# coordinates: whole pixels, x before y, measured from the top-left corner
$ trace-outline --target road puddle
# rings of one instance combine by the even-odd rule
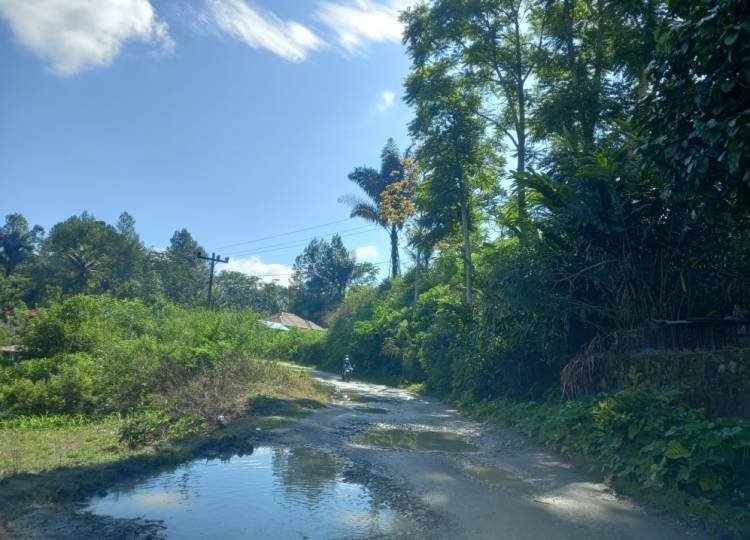
[[[85,510],[116,518],[140,518],[163,521],[165,537],[186,539],[211,538],[231,539],[236,538],[367,538],[384,535],[403,535],[412,525],[360,484],[344,481],[343,476],[344,463],[333,455],[308,447],[290,448],[260,447],[250,455],[232,457],[226,460],[198,460],[161,474],[133,487],[121,487],[91,501]]]
[[[532,485],[510,471],[497,467],[477,464],[473,464],[466,467],[466,472],[472,476],[491,485],[511,491],[527,494],[531,494],[534,490]]]
[[[401,448],[405,449],[435,451],[458,452],[471,452],[479,450],[476,446],[466,442],[458,435],[453,433],[440,431],[422,431],[399,429],[377,428],[359,435],[358,440],[380,447]]]

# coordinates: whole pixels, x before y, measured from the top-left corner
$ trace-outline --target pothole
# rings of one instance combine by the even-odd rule
[[[310,447],[258,447],[252,454],[221,459],[199,460],[184,464],[133,485],[126,484],[110,490],[108,494],[92,499],[85,509],[90,515],[107,516],[116,521],[145,527],[153,521],[164,527],[163,535],[176,538],[300,538],[317,539],[340,538],[413,537],[418,523],[399,505],[399,510],[393,507],[388,498],[345,474],[345,462],[335,455]],[[82,538],[96,536],[92,533],[74,536],[54,536],[61,538]]]

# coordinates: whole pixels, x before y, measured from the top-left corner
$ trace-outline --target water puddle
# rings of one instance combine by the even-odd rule
[[[359,436],[358,439],[375,446],[419,450],[458,452],[471,452],[479,450],[476,446],[466,442],[458,434],[440,431],[420,431],[401,429],[379,429],[371,430]]]
[[[498,467],[475,464],[467,466],[466,471],[472,476],[491,485],[512,491],[529,494],[533,492],[533,486],[515,474],[507,470]]]
[[[310,448],[286,448],[260,447],[250,455],[232,457],[226,460],[199,460],[158,475],[134,487],[115,489],[105,496],[92,500],[86,509],[96,514],[122,518],[140,518],[164,521],[166,537],[194,539],[201,538],[297,538],[301,539],[346,538],[367,538],[375,536],[404,534],[412,525],[361,485],[342,480],[343,463],[333,455]]]

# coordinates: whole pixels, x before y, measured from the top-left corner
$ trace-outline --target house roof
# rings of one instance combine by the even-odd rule
[[[261,320],[260,323],[261,323],[269,328],[276,330],[287,331],[289,331],[289,328],[280,323],[273,321],[265,320]]]
[[[284,312],[280,312],[265,319],[266,322],[278,323],[286,327],[293,327],[305,329],[321,331],[325,329],[313,322],[302,318],[292,313]]]

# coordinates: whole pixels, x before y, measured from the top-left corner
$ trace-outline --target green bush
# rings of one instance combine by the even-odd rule
[[[497,418],[565,455],[593,462],[597,470],[608,480],[620,481],[647,490],[670,490],[688,496],[701,508],[713,503],[730,513],[738,530],[750,531],[750,420],[727,418],[714,421],[708,420],[702,410],[686,407],[676,393],[644,387],[632,387],[609,394],[603,394],[561,404],[530,402],[517,402],[505,399],[484,402],[469,408],[477,415]]]
[[[264,358],[299,359],[324,338],[324,333],[298,330],[287,332],[273,331],[258,323],[259,315],[249,310],[228,310],[212,311],[171,306],[148,306],[137,300],[120,300],[105,296],[94,297],[79,295],[41,310],[22,336],[29,358],[0,368],[0,418],[35,414],[75,414],[100,415],[118,411],[125,412],[152,401],[154,395],[169,393],[210,371],[240,366],[252,359]]]

